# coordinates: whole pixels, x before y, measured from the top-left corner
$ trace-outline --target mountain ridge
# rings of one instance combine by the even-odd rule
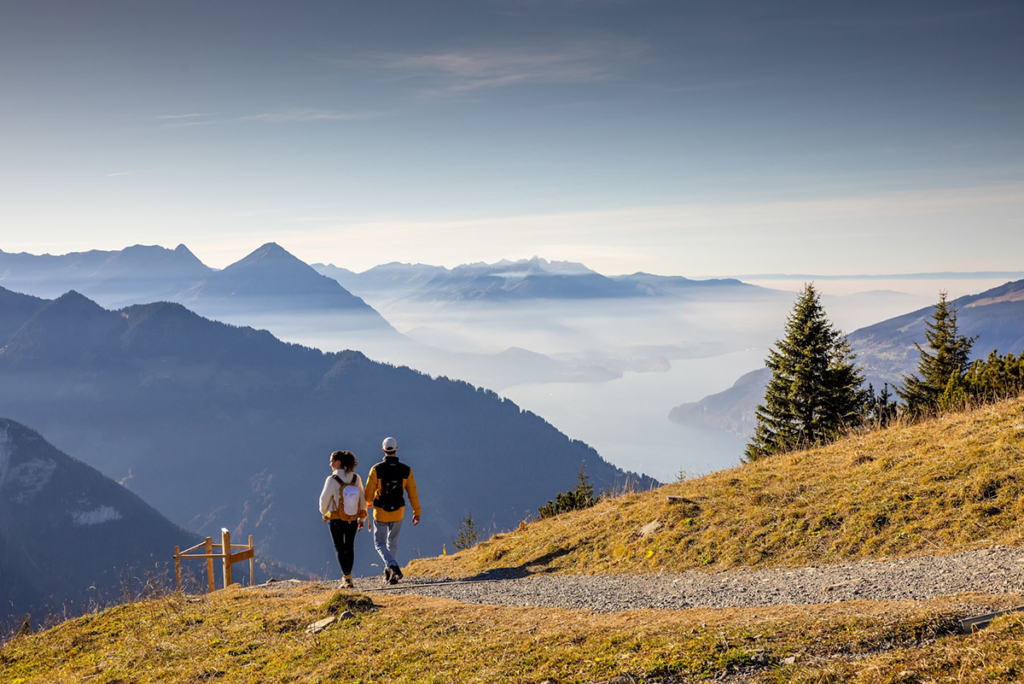
[[[0,341],[0,382],[13,390],[0,396],[0,413],[38,426],[59,446],[72,446],[81,459],[118,479],[131,475],[132,489],[175,521],[189,527],[259,525],[256,531],[274,557],[295,559],[296,566],[311,572],[331,572],[333,558],[310,502],[322,484],[327,453],[347,447],[362,460],[361,471],[371,466],[384,435],[396,436],[416,473],[425,507],[430,513],[409,542],[429,551],[448,542],[467,510],[498,528],[512,526],[558,492],[572,487],[581,461],[602,490],[622,485],[627,478],[644,487],[653,480],[617,469],[584,444],[564,436],[544,420],[489,391],[370,360],[355,351],[329,353],[280,341],[268,332],[210,321],[173,302],[136,305],[117,311],[104,310],[80,295],[68,295],[44,308],[8,339]],[[523,467],[543,474],[507,492],[486,487],[486,482],[519,481]],[[238,458],[248,466],[239,474],[234,464]],[[368,550],[359,557],[368,565],[373,552]]]
[[[747,293],[765,290],[733,279],[699,280],[676,276],[660,276],[639,272],[630,275],[608,276],[599,273],[578,262],[550,261],[538,256],[527,259],[512,260],[502,259],[494,263],[474,262],[449,268],[424,264],[407,264],[396,262],[379,265],[358,273],[329,264],[318,263],[311,265],[320,273],[336,278],[346,287],[370,297],[397,296],[425,302],[506,302],[527,299],[594,299],[663,296],[676,296],[690,289],[727,291],[737,287]]]
[[[51,446],[40,434],[15,421],[0,417],[0,602],[0,618],[28,613],[39,619],[47,609],[63,609],[72,614],[84,611],[89,601],[119,596],[126,583],[138,583],[144,572],[168,572],[170,553],[175,545],[187,546],[199,541],[198,535],[174,525],[133,493],[91,467]]]
[[[378,312],[335,280],[320,274],[276,243],[269,241],[223,269],[213,269],[205,265],[182,243],[172,250],[159,246],[133,245],[117,251],[95,250],[58,256],[0,253],[0,287],[46,297],[56,297],[72,289],[115,308],[127,305],[164,301],[183,303],[205,315],[235,319],[255,313],[289,315],[298,311],[343,314],[345,318],[336,317],[333,323],[344,320],[344,332],[370,331],[395,338],[399,335]]]

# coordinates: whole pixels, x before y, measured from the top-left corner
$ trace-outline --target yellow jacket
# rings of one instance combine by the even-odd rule
[[[396,510],[391,512],[373,506],[373,502],[378,493],[378,479],[375,465],[370,471],[366,480],[365,495],[368,509],[372,509],[374,520],[384,523],[395,522],[402,520],[404,516],[404,505]],[[415,481],[411,468],[408,468],[408,475],[402,482],[402,488],[412,506],[415,517],[422,514]],[[398,457],[392,457],[396,462]]]

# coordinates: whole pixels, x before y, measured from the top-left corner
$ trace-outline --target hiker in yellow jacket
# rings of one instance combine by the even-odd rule
[[[421,518],[421,510],[412,469],[399,461],[397,454],[397,441],[389,436],[383,442],[384,459],[371,469],[366,482],[365,495],[368,509],[372,509],[374,524],[374,538],[375,548],[385,564],[384,579],[386,583],[395,584],[403,576],[397,560],[397,541],[404,517],[405,495],[407,494],[413,510],[413,524],[418,525]]]

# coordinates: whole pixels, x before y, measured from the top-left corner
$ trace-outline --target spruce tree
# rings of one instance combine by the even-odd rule
[[[828,442],[862,419],[867,403],[867,392],[861,389],[863,376],[846,339],[827,318],[818,293],[812,284],[807,284],[787,320],[784,337],[769,352],[766,365],[772,372],[763,404],[758,406],[755,434],[745,453],[745,460],[750,461],[803,446]]]
[[[904,402],[908,413],[915,414],[934,412],[940,408],[940,402],[949,385],[953,394],[967,372],[971,349],[976,338],[959,334],[957,320],[957,311],[947,299],[947,293],[941,290],[939,302],[935,305],[932,320],[927,322],[926,337],[927,349],[915,342],[920,358],[916,375],[904,376],[904,385],[897,388],[897,393]]]
[[[566,492],[557,493],[555,501],[549,501],[546,505],[539,507],[539,517],[542,519],[550,517],[566,512],[588,508],[595,505],[600,499],[594,492],[594,487],[586,473],[584,461],[581,466],[578,476],[578,482],[575,488]]]
[[[867,403],[866,418],[877,427],[885,427],[898,417],[898,402],[893,399],[888,383],[884,383],[882,391],[877,394],[870,383],[867,392]]]
[[[477,542],[479,538],[479,529],[472,517],[471,511],[469,511],[466,516],[461,522],[457,537],[453,542],[453,546],[458,550],[464,550],[473,547]]]

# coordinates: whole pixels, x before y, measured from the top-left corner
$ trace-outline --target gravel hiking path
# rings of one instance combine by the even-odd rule
[[[611,612],[639,609],[669,609],[746,607],[840,602],[855,600],[918,600],[970,592],[990,594],[1024,593],[1024,549],[994,548],[946,555],[787,569],[741,570],[712,573],[696,571],[659,574],[624,574],[597,576],[541,574],[526,576],[519,570],[492,571],[473,578],[445,579],[410,577],[393,586],[384,587],[377,577],[356,579],[356,589],[372,593],[396,593],[448,598],[464,602],[516,606],[554,607]]]

